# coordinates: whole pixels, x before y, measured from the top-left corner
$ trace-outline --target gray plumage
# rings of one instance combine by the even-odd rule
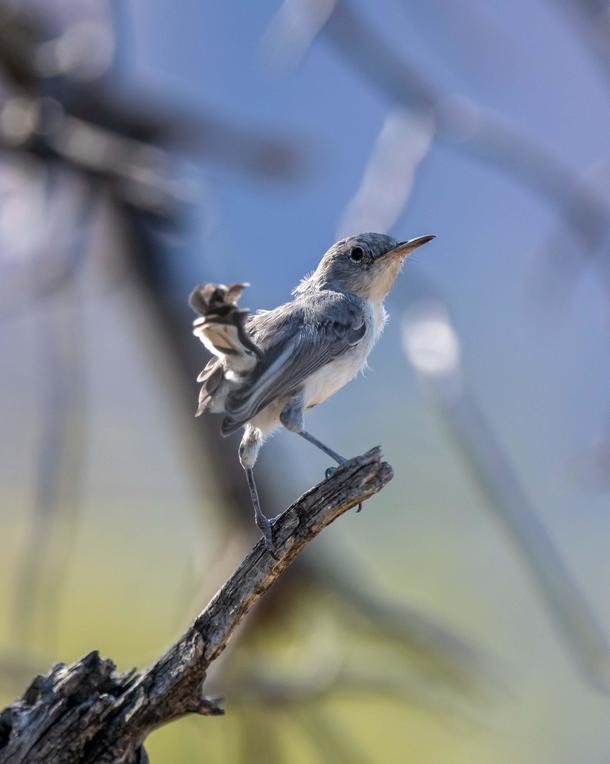
[[[345,460],[303,429],[303,412],[327,399],[365,367],[368,355],[382,331],[386,318],[383,300],[399,272],[404,258],[409,252],[433,238],[428,236],[400,243],[387,235],[368,233],[342,240],[329,249],[312,275],[302,281],[295,290],[293,300],[272,310],[263,310],[251,315],[237,305],[245,284],[228,286],[208,284],[197,287],[190,296],[191,307],[200,315],[194,322],[194,333],[214,355],[198,378],[201,385],[197,415],[207,412],[223,415],[221,432],[226,435],[245,425],[239,452],[241,462],[247,473],[258,524],[271,546],[271,527],[261,513],[252,472],[261,444],[281,424],[309,440],[340,463]]]

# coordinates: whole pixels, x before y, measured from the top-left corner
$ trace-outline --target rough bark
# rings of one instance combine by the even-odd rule
[[[275,557],[266,551],[262,541],[258,542],[233,574],[181,638],[152,666],[143,671],[118,674],[112,661],[101,659],[95,651],[71,665],[57,664],[47,676],[37,676],[21,698],[0,713],[0,764],[91,764],[95,762],[119,762],[123,764],[143,764],[147,759],[143,744],[148,734],[157,727],[190,713],[216,715],[224,713],[215,699],[202,696],[202,687],[209,665],[221,654],[238,624],[310,540],[337,517],[379,491],[392,477],[391,466],[381,461],[380,450],[376,448],[344,464],[329,478],[311,489],[274,521]]]

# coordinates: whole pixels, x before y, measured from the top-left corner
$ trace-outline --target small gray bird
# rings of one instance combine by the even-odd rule
[[[198,377],[201,387],[196,416],[207,412],[224,415],[220,432],[226,436],[241,427],[245,428],[239,448],[239,457],[246,474],[256,521],[268,548],[273,551],[272,525],[261,509],[253,472],[259,451],[266,438],[281,425],[312,443],[340,465],[347,460],[304,430],[304,411],[322,403],[366,367],[367,357],[382,331],[387,319],[383,301],[393,284],[407,255],[435,237],[428,235],[401,242],[383,234],[365,233],[338,241],[326,252],[314,273],[302,280],[293,293],[295,299],[272,310],[261,310],[252,314],[236,305],[246,284],[222,285],[208,284],[197,286],[190,296],[190,305],[199,316],[194,322],[193,332],[214,356]]]

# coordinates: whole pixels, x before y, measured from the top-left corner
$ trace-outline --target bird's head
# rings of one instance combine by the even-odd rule
[[[374,233],[365,233],[339,240],[324,255],[318,267],[308,282],[319,288],[327,288],[355,293],[365,299],[376,301],[382,300],[390,290],[403,264],[405,257],[417,248],[436,237],[429,235],[423,236],[400,242],[387,235]]]

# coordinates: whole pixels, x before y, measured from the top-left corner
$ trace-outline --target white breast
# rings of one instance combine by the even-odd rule
[[[354,378],[360,371],[365,369],[369,353],[381,334],[387,319],[387,314],[381,301],[374,303],[368,303],[366,320],[367,330],[362,340],[349,351],[333,361],[327,364],[310,376],[307,380],[304,387],[304,399],[306,408],[310,408],[323,402]]]

